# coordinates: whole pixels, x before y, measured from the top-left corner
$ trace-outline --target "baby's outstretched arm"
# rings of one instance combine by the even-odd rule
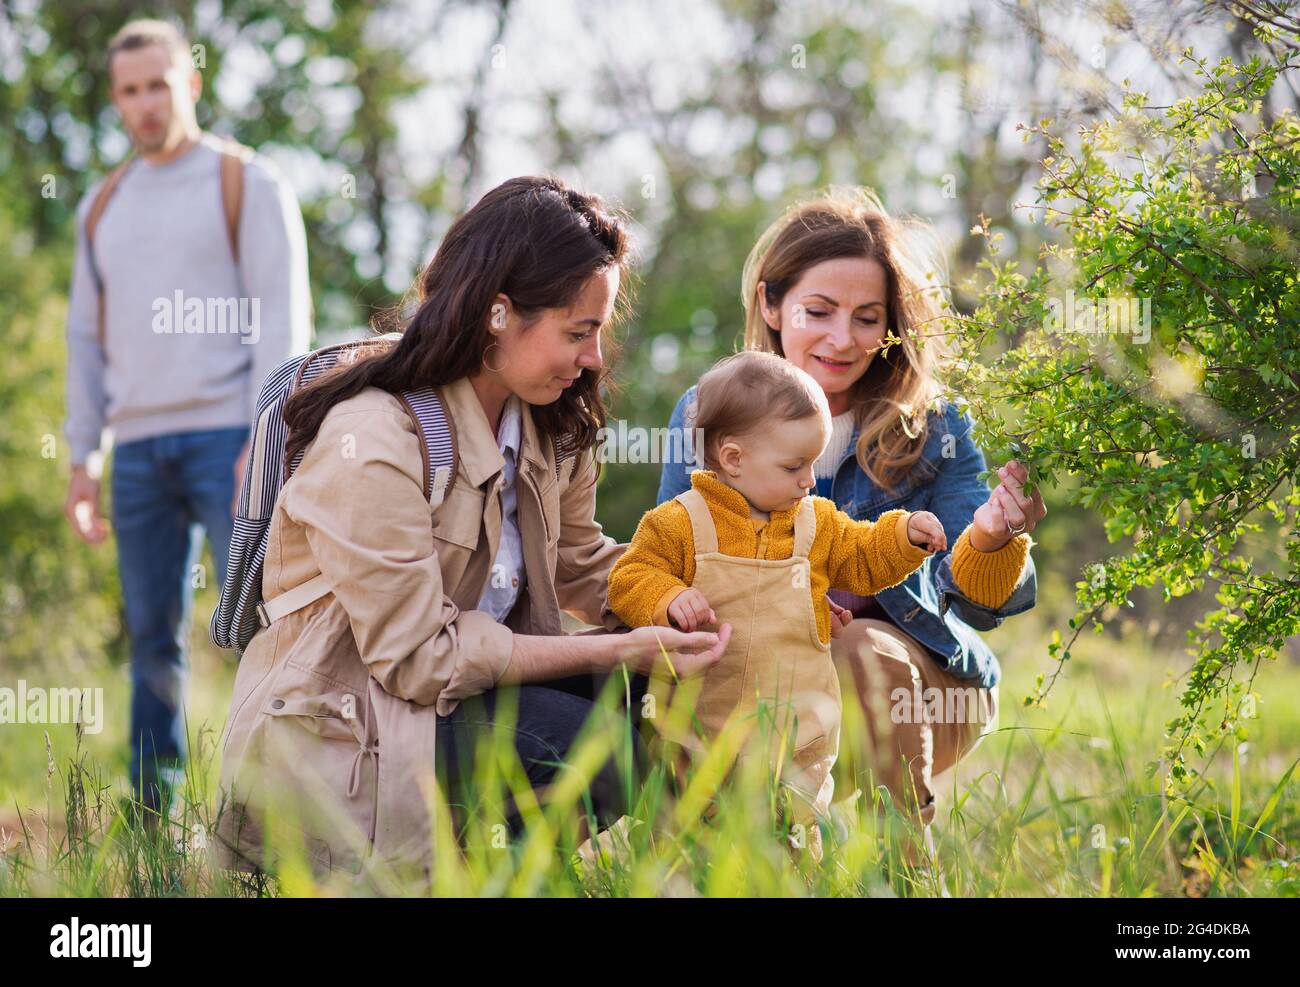
[[[920,566],[932,551],[914,544],[912,536],[911,512],[896,510],[885,512],[875,522],[854,520],[828,502],[823,506],[819,503],[818,519],[819,533],[824,523],[829,529],[831,541],[828,568],[830,586],[865,596],[873,595],[899,583]],[[933,525],[923,519],[918,524],[918,533],[925,535],[925,541],[932,545],[944,535],[936,518]]]

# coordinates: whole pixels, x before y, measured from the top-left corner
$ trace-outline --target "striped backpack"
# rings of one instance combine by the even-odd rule
[[[301,462],[303,450],[289,464],[285,460],[288,427],[283,418],[283,406],[294,392],[340,364],[355,362],[367,348],[392,345],[401,335],[394,333],[330,346],[289,359],[268,376],[258,400],[256,421],[230,546],[228,566],[219,601],[210,625],[211,638],[219,648],[233,648],[240,657],[257,631],[283,616],[306,607],[331,591],[323,573],[265,603],[262,598],[263,571],[270,525],[279,491]],[[441,396],[430,386],[399,395],[415,426],[424,448],[424,492],[434,510],[441,504],[456,473],[457,459],[454,427]]]

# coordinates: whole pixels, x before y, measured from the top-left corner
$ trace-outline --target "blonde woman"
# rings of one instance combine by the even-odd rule
[[[937,552],[904,582],[866,598],[832,591],[833,652],[846,704],[857,698],[868,726],[869,750],[839,752],[853,774],[848,790],[882,784],[927,827],[936,814],[937,777],[974,748],[996,725],[1000,667],[978,633],[1034,606],[1037,590],[1029,534],[1047,512],[1040,493],[1025,495],[1026,468],[1014,459],[998,469],[1000,484],[991,492],[979,478],[986,461],[970,437],[973,421],[957,402],[943,398],[935,375],[944,354],[935,320],[943,311],[940,273],[917,247],[925,228],[893,218],[870,191],[839,189],[794,205],[762,235],[747,260],[741,284],[746,315],[745,348],[775,352],[811,375],[824,390],[833,416],[832,438],[815,465],[816,491],[854,519],[873,519],[890,510],[930,511],[941,520],[952,550]],[[657,502],[662,503],[691,488],[692,461],[664,464]],[[669,428],[693,428],[694,387],[679,399]]]

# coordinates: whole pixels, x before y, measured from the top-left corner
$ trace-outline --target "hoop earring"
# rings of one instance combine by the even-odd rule
[[[482,362],[483,367],[493,373],[500,373],[505,367],[508,362],[508,359],[502,362],[501,367],[494,367],[489,364],[487,358],[491,350],[500,348],[498,343],[494,342],[484,351]]]

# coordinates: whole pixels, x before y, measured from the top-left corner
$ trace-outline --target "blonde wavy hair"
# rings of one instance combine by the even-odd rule
[[[878,262],[884,270],[886,285],[886,342],[850,392],[851,408],[861,429],[855,452],[859,465],[874,482],[888,490],[896,489],[920,458],[927,436],[927,411],[943,390],[934,373],[948,356],[938,320],[951,311],[946,294],[947,271],[940,245],[931,228],[920,220],[891,217],[872,189],[833,186],[814,198],[795,203],[761,235],[747,259],[742,276],[742,300],[746,311],[744,348],[784,354],[780,334],[765,322],[758,296],[758,283],[765,283],[768,307],[775,308],[806,271],[819,263],[836,258],[861,257]]]

